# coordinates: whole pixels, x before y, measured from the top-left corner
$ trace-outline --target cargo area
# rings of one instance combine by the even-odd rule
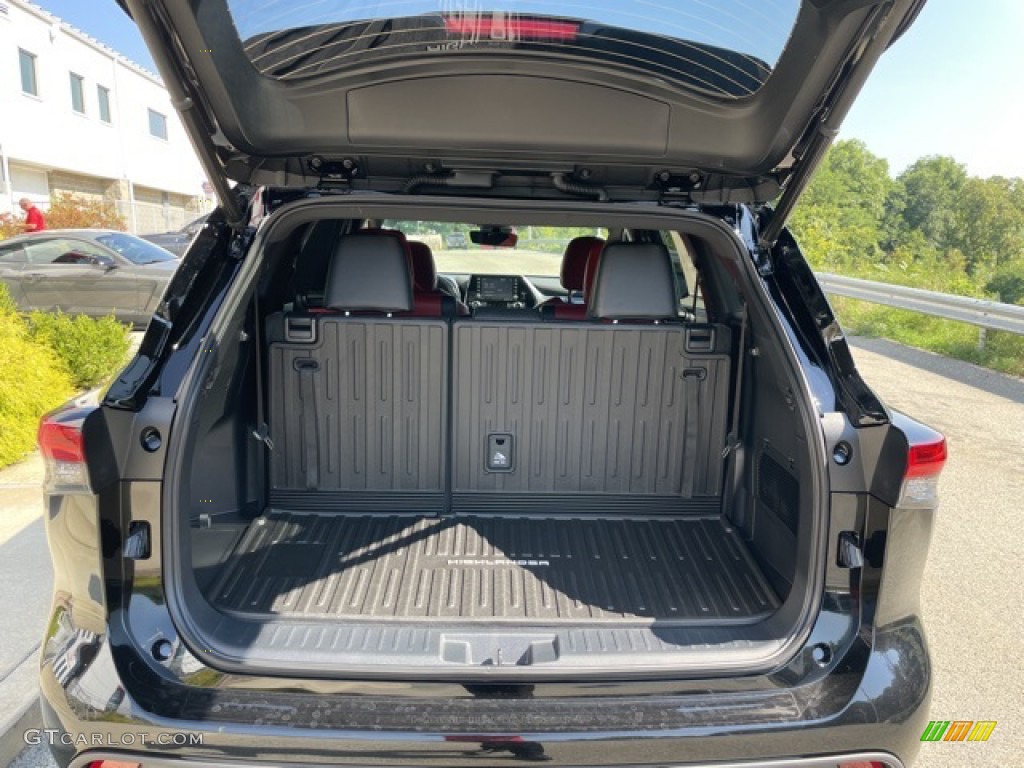
[[[736,531],[716,517],[685,519],[591,519],[461,515],[447,518],[388,515],[325,515],[270,510],[249,524],[213,576],[207,594],[215,606],[234,614],[341,621],[368,618],[391,622],[405,620],[446,624],[454,620],[481,624],[647,622],[690,624],[757,621],[778,607],[777,598],[751,559]]]
[[[221,350],[217,373],[225,382],[201,395],[181,483],[189,511],[171,533],[179,556],[170,560],[183,632],[214,649],[228,666],[314,674],[430,674],[506,665],[512,671],[662,669],[764,656],[784,646],[802,614],[812,526],[805,445],[777,382],[777,360],[737,357],[756,335],[702,297],[690,312],[679,310],[689,290],[679,257],[651,236],[600,245],[600,265],[583,312],[549,313],[545,306],[471,306],[474,276],[459,276],[454,300],[422,302],[400,237],[378,229],[329,237],[319,276],[268,277],[261,306],[235,318],[248,343]],[[714,262],[694,246],[705,292],[716,286]]]

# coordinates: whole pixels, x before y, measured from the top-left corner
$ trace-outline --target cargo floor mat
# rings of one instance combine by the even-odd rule
[[[220,610],[278,618],[412,620],[418,622],[581,622],[752,623],[778,608],[777,598],[750,557],[736,531],[716,517],[695,519],[460,516],[443,518],[395,515],[321,515],[272,510],[249,525],[207,596]]]

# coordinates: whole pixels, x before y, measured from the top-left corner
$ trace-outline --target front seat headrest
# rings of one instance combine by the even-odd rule
[[[420,292],[433,292],[437,290],[438,278],[434,258],[430,247],[425,243],[413,240],[408,242],[413,278],[414,290]]]
[[[345,235],[338,240],[328,269],[324,303],[330,309],[346,311],[407,312],[413,309],[413,297],[411,271],[406,241],[399,232],[367,231]]]
[[[568,291],[584,291],[585,287],[586,268],[590,254],[594,247],[604,245],[604,239],[593,236],[579,236],[570,241],[566,247],[563,257],[560,270],[560,280],[562,287]]]
[[[588,302],[593,295],[593,292],[600,259],[605,247],[604,240],[597,240],[592,246],[585,263],[585,273],[582,294],[584,302]]]
[[[663,244],[615,242],[605,246],[597,263],[592,296],[588,303],[590,317],[604,319],[664,320],[679,318],[670,254]]]

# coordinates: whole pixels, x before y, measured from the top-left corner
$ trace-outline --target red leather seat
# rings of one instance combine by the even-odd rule
[[[552,302],[544,306],[542,314],[557,320],[583,320],[587,318],[588,303],[591,296],[599,262],[605,243],[604,239],[593,237],[580,237],[572,240],[566,251],[566,257],[573,251],[572,258],[563,258],[561,279],[562,285],[571,291],[578,290],[582,299],[578,302]],[[587,252],[582,252],[583,245],[587,245]],[[581,241],[588,241],[580,245],[572,245]],[[567,260],[571,261],[567,275]],[[569,288],[570,284],[579,288]]]
[[[585,287],[586,268],[593,248],[604,245],[604,239],[594,236],[581,236],[575,238],[568,243],[564,252],[560,270],[560,281],[563,288],[569,292],[570,304],[574,293],[583,294]]]
[[[412,270],[414,290],[418,292],[429,293],[438,291],[436,267],[431,250],[425,243],[417,241],[411,241],[407,243],[410,254],[410,261]]]
[[[419,241],[407,241],[413,279],[415,312],[424,316],[443,316],[446,300],[454,303],[455,312],[460,315],[468,314],[468,310],[459,297],[445,291],[440,282],[432,252],[429,246]]]

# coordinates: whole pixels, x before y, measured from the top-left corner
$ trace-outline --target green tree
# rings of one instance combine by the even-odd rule
[[[943,251],[957,245],[958,209],[962,189],[968,178],[965,166],[946,156],[927,156],[918,160],[906,169],[897,179],[904,191],[905,201],[902,217],[907,231],[920,230],[933,246]]]
[[[968,273],[980,281],[990,280],[999,272],[1015,262],[1024,261],[1024,180],[999,177],[983,179],[971,177],[964,184],[955,210],[953,240],[955,246],[965,254]]]
[[[883,257],[882,244],[888,203],[896,190],[886,160],[875,155],[859,140],[838,141],[830,150],[793,214],[791,226],[809,259],[817,266],[836,269],[880,261]]]
[[[909,231],[904,218],[904,214],[907,203],[907,195],[906,188],[899,179],[893,179],[885,201],[885,208],[881,224],[882,230],[881,244],[884,251],[891,252],[905,240]]]

